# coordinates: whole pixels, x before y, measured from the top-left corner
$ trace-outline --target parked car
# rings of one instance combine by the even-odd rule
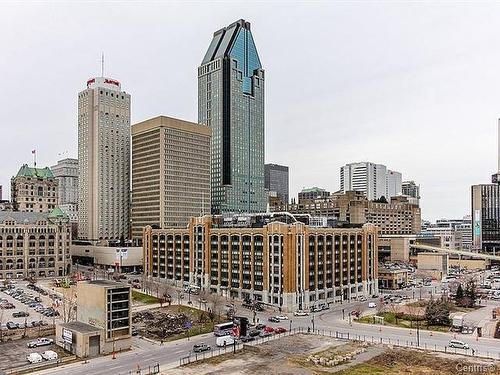
[[[280,322],[280,319],[276,318],[278,317],[272,316],[268,318],[268,321],[278,323]]]
[[[279,315],[275,317],[280,321],[283,320],[287,320],[289,319],[288,316],[284,315]]]
[[[260,324],[262,323],[258,324],[255,326],[255,329],[260,330],[264,329],[266,326],[265,324]]]
[[[9,330],[12,329],[17,329],[18,327],[16,323],[10,321],[6,323],[6,325]]]
[[[246,335],[248,336],[244,336],[240,337],[240,339],[243,343],[253,341],[255,340],[255,337],[250,335]],[[260,332],[259,333],[260,335]]]
[[[139,332],[137,328],[133,327],[135,328],[132,328],[131,333],[132,336],[137,336]]]
[[[42,356],[38,353],[30,353],[27,357],[28,362],[32,363],[30,364],[42,362],[43,360]]]
[[[278,334],[279,334],[283,333],[287,331],[285,328],[281,327],[278,327],[274,329],[274,332]]]
[[[31,341],[27,343],[27,346],[30,348],[35,348],[41,346],[51,345],[53,343],[53,339],[43,338],[38,338],[37,340]]]
[[[376,308],[376,306],[377,306],[375,302],[370,302],[368,305],[369,308]]]
[[[273,334],[270,332],[262,331],[259,336],[261,338],[263,338],[271,336]]]
[[[20,312],[15,312],[11,315],[15,318],[21,317],[25,317],[29,316],[29,313],[24,311],[18,311]]]
[[[260,334],[260,330],[256,329],[251,329],[253,330],[248,331],[248,334],[246,335],[253,337],[258,336]]]
[[[309,312],[301,310],[298,310],[293,313],[294,316],[308,316],[309,314]]]
[[[269,326],[267,326],[261,331],[263,332],[272,333],[274,332],[274,328]]]
[[[211,349],[208,345],[204,343],[199,343],[201,344],[195,344],[193,347],[193,352],[198,353],[210,350]]]

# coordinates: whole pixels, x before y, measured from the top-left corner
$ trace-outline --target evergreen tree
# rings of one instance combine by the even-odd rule
[[[459,285],[456,292],[455,301],[457,305],[461,306],[463,302],[464,295],[464,291],[462,285],[463,284],[459,284]]]

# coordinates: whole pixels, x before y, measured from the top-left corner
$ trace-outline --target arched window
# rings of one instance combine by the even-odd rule
[[[12,248],[13,246],[13,236],[9,235],[6,238],[6,247],[8,248]]]
[[[23,248],[24,246],[24,240],[22,235],[18,235],[17,238],[16,243],[16,247],[19,248]]]

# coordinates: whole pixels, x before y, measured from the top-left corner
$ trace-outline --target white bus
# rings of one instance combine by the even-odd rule
[[[232,333],[233,325],[234,325],[233,322],[226,322],[228,323],[223,323],[215,325],[214,328],[214,335],[217,336],[224,336],[229,335]]]

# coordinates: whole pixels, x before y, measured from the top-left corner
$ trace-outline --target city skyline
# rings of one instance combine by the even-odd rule
[[[422,216],[426,219],[460,217],[470,213],[470,185],[489,182],[489,178],[496,170],[496,123],[500,113],[500,96],[494,91],[499,79],[494,68],[500,60],[500,55],[493,49],[499,34],[496,26],[488,24],[500,13],[500,7],[491,4],[469,9],[464,6],[445,7],[410,4],[411,12],[399,5],[364,5],[365,10],[353,4],[337,4],[330,6],[325,3],[308,7],[299,5],[286,17],[277,18],[259,11],[264,9],[272,13],[278,6],[262,5],[255,8],[211,5],[214,17],[203,17],[203,5],[189,21],[154,35],[154,22],[140,23],[122,31],[125,35],[115,46],[111,45],[116,35],[104,33],[117,27],[113,21],[92,32],[103,33],[101,42],[79,33],[67,20],[79,10],[86,22],[99,24],[110,6],[105,4],[93,20],[87,16],[96,8],[68,7],[62,4],[56,8],[44,10],[36,5],[27,10],[21,5],[8,5],[0,17],[4,29],[20,29],[16,44],[6,43],[6,60],[0,62],[5,72],[15,65],[20,68],[4,79],[3,102],[10,104],[0,111],[4,131],[17,140],[3,145],[1,154],[0,183],[6,190],[19,165],[31,162],[31,150],[38,149],[38,167],[53,166],[66,150],[70,158],[76,156],[77,143],[76,94],[81,88],[81,82],[99,74],[101,51],[106,53],[105,74],[123,82],[135,99],[132,108],[132,123],[160,114],[197,121],[196,69],[206,51],[207,37],[217,29],[243,17],[249,21],[268,75],[266,101],[266,162],[290,166],[290,196],[294,198],[303,187],[320,186],[330,191],[339,190],[338,172],[341,165],[358,161],[371,161],[387,165],[403,173],[403,179],[416,180],[421,187]],[[129,5],[120,7],[118,13],[127,21],[138,13],[139,18],[155,20],[155,11],[164,10],[169,18],[188,17],[189,6],[165,6],[150,4],[142,8]],[[138,27],[146,27],[145,32],[171,52],[184,56],[186,63],[178,67],[169,63],[170,52],[152,62],[158,47],[144,47],[134,35]],[[49,30],[40,21],[49,10],[60,24]],[[318,40],[302,52],[290,47],[313,36]],[[469,17],[482,26],[476,30],[455,27],[461,22],[468,22]],[[338,52],[326,57],[316,47],[326,42]],[[402,24],[408,27],[397,36],[391,35],[390,29]],[[70,43],[59,39],[60,28],[67,28]],[[392,41],[390,51],[374,48],[386,40]],[[23,52],[28,47],[33,58],[27,63],[22,61]],[[439,24],[436,39],[424,29]],[[316,22],[313,32],[301,16]],[[133,60],[128,58],[129,45],[136,49]],[[11,101],[17,94],[25,97],[22,103]],[[54,60],[54,54],[60,49],[67,51]],[[32,113],[22,112],[26,106],[36,108]],[[453,17],[443,20],[443,14],[452,12]],[[52,95],[42,95],[50,85]],[[33,23],[25,30],[21,22]],[[391,26],[380,27],[390,18]],[[408,142],[415,145],[409,152]],[[14,15],[22,13],[22,21]],[[307,80],[300,77],[307,72]]]

